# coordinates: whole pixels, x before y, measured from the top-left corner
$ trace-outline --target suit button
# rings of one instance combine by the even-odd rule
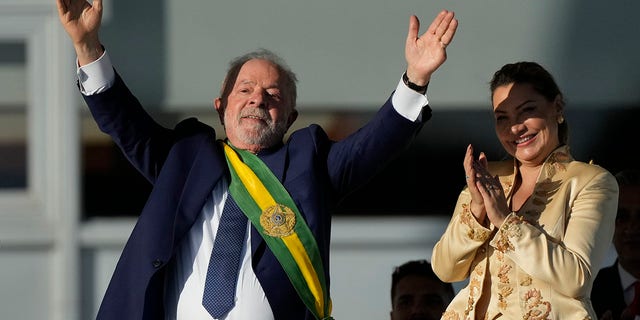
[[[483,254],[487,251],[486,250],[483,246],[481,249],[480,247],[480,253]]]
[[[161,266],[162,265],[162,261],[158,259],[157,259],[153,261],[152,264],[154,268],[157,268]]]

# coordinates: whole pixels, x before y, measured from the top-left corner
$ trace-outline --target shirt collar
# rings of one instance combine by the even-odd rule
[[[628,289],[634,285],[635,281],[639,281],[638,280],[628,272],[618,263],[617,265],[620,277],[623,290],[627,290]]]

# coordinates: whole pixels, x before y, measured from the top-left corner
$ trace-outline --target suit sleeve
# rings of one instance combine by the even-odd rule
[[[383,106],[367,124],[341,141],[332,143],[327,159],[327,166],[333,187],[340,194],[345,194],[351,191],[356,187],[363,184],[409,146],[424,124],[431,117],[431,110],[428,105],[424,106],[422,113],[422,120],[410,121],[398,113],[394,108],[390,97]]]
[[[492,231],[478,223],[469,208],[471,198],[466,186],[459,196],[456,204],[452,218],[440,239],[433,248],[431,260],[433,270],[440,279],[446,282],[456,282],[464,280],[469,277],[473,263],[477,250],[488,241],[492,235]]]
[[[117,72],[113,86],[101,93],[83,96],[95,121],[101,131],[109,135],[122,151],[125,156],[144,177],[153,184],[157,177],[171,148],[176,141],[195,132],[209,131],[214,134],[213,129],[193,119],[186,120],[177,125],[175,130],[162,127],[145,111],[138,100],[129,90]]]
[[[577,195],[566,210],[565,216],[566,226],[563,237],[559,239],[550,236],[540,228],[513,214],[508,217],[489,244],[506,255],[533,277],[556,285],[556,290],[570,297],[581,297],[590,295],[590,285],[597,273],[600,264],[604,259],[613,237],[617,207],[618,186],[615,179],[610,173],[601,171],[581,187],[572,187]]]

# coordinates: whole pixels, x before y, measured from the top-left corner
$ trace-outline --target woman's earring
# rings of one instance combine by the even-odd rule
[[[565,119],[564,119],[563,115],[560,114],[557,119],[558,124],[562,124],[563,123]]]

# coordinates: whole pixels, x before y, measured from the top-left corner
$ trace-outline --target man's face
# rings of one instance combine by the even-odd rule
[[[640,247],[640,186],[624,185],[620,187],[618,210],[613,241],[617,252],[620,264],[629,272],[637,277],[640,276]]]
[[[246,62],[242,67],[239,72],[233,88],[228,97],[226,107],[222,105],[220,97],[214,101],[217,112],[224,112],[223,116],[226,135],[230,142],[236,147],[256,153],[262,149],[271,147],[281,142],[287,130],[296,118],[298,113],[292,108],[293,102],[289,101],[283,85],[280,80],[280,75],[275,65],[265,60],[254,59]]]
[[[415,275],[410,275],[403,278],[397,283],[395,295],[392,302],[391,320],[439,320],[451,300],[442,284],[426,277]]]

